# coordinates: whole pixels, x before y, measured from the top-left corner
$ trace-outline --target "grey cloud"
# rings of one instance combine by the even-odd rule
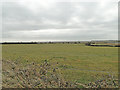
[[[112,8],[116,8],[114,7],[118,4],[111,3],[107,4],[106,5],[105,7],[99,6],[101,5],[97,2],[82,2],[78,3],[74,2],[57,2],[48,8],[40,7],[38,5],[37,11],[36,9],[37,12],[32,11],[34,10],[29,9],[27,5],[26,6],[21,4],[18,3],[20,2],[7,2],[3,3],[3,41],[4,39],[6,40],[11,38],[11,40],[15,40],[13,39],[16,38],[16,40],[25,40],[49,40],[47,39],[54,40],[82,40],[101,39],[116,39],[116,36],[113,35],[117,35],[117,16],[112,16],[112,15],[107,18],[108,16],[104,14],[109,11]],[[53,29],[57,29],[55,30],[61,32],[63,31],[63,33],[58,33],[54,34],[54,32],[47,36],[49,34],[44,34],[48,32],[40,34],[35,35],[37,34],[28,33],[31,32],[32,31],[38,31],[40,33],[39,31],[41,30],[45,30],[47,31],[49,28],[49,30]],[[71,29],[68,31],[67,33],[67,29]],[[25,33],[23,33],[27,31],[29,32]]]

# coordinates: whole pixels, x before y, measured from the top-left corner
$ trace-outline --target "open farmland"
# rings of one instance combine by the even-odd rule
[[[96,47],[86,46],[83,44],[13,44],[9,45],[5,44],[7,45],[2,45],[2,58],[3,60],[7,60],[11,62],[19,62],[23,67],[29,64],[34,62],[35,63],[38,65],[40,65],[46,60],[52,64],[60,69],[60,72],[66,81],[79,83],[82,84],[89,84],[90,82],[94,82],[98,80],[102,80],[103,79],[105,75],[112,76],[114,76],[116,80],[118,77],[118,47]],[[4,65],[4,68],[8,67]],[[3,80],[4,82],[4,77]]]

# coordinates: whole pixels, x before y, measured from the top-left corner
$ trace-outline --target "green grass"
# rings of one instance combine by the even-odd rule
[[[93,76],[97,74],[101,75],[104,74],[115,74],[115,76],[117,76],[118,70],[118,47],[97,47],[85,46],[82,44],[25,44],[17,45],[13,44],[11,45],[3,45],[2,48],[2,58],[6,60],[14,60],[12,61],[20,60],[20,62],[24,65],[28,63],[35,62],[39,64],[41,64],[44,60],[48,60],[50,62],[54,63],[58,62],[59,64],[59,68],[61,68],[61,71],[66,79],[71,81],[75,81],[83,83],[87,83],[90,81],[95,81],[95,79]],[[103,71],[105,72],[100,72]]]

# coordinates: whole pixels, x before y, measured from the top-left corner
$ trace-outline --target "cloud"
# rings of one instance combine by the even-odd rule
[[[105,2],[107,3],[99,2],[58,2],[54,0],[50,1],[47,0],[43,1],[40,0],[38,1],[29,0],[31,1],[24,0],[23,1],[19,1],[9,2],[7,1],[3,2],[2,8],[3,28],[3,41],[29,41],[34,40],[32,41],[51,40],[82,40],[101,39],[117,39],[118,33],[117,24],[117,7],[117,2]]]

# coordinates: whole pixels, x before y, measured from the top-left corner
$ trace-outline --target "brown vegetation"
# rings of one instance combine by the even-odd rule
[[[115,77],[111,75],[103,75],[103,78],[99,80],[96,80],[96,82],[91,82],[88,84],[83,84],[75,82],[70,82],[66,81],[60,72],[60,69],[57,67],[51,64],[46,60],[40,65],[35,63],[33,63],[26,65],[23,66],[20,62],[13,62],[4,60],[2,61],[3,65],[3,82],[2,87],[5,88],[81,88],[79,87],[84,88],[117,88],[118,86],[118,79],[115,79]],[[97,78],[97,74],[95,77]],[[57,62],[56,64],[58,64]]]

